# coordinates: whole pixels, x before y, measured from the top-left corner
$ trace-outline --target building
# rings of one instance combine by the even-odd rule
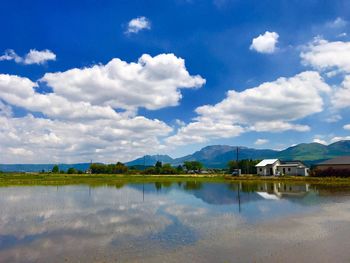
[[[270,176],[277,175],[277,167],[281,164],[279,160],[277,159],[264,159],[256,165],[257,170],[257,174],[263,176]]]
[[[304,164],[300,161],[288,161],[284,162],[280,162],[282,163],[277,167],[277,171],[282,175],[303,176],[308,176],[309,174],[309,168]]]
[[[339,170],[350,170],[350,156],[341,156],[323,162],[316,165],[316,169],[319,170],[326,170],[332,168],[330,169]]]
[[[282,162],[278,159],[265,159],[256,165],[258,175],[267,176],[285,175],[302,176],[308,176],[309,174],[309,169],[306,165],[299,161],[288,161]]]

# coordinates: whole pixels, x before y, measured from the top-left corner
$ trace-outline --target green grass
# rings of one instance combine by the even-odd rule
[[[250,182],[281,182],[298,183],[350,185],[350,178],[326,178],[304,177],[289,176],[279,177],[264,177],[248,175],[248,176],[233,177],[228,175],[215,174],[209,175],[124,175],[88,174],[37,174],[10,173],[8,174],[2,173],[4,174],[0,174],[0,186],[53,185],[65,185],[84,184],[93,186],[104,185],[113,185],[117,186],[129,183],[143,183],[166,182],[184,182],[188,181],[209,182],[233,182],[237,181]]]

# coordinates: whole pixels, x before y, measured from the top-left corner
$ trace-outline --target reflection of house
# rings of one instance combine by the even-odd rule
[[[301,197],[305,195],[309,192],[309,185],[307,184],[296,184],[298,185],[292,184],[280,183],[266,184],[268,183],[260,185],[258,194],[265,199],[276,199],[286,197]]]
[[[337,170],[350,170],[350,156],[340,156],[342,157],[337,157],[326,161],[318,164],[316,166],[318,170],[325,170],[331,168]]]
[[[309,174],[309,170],[303,163],[299,161],[295,161],[281,162],[280,160],[276,159],[265,159],[256,165],[258,175],[266,176],[275,175],[295,175],[306,176]]]

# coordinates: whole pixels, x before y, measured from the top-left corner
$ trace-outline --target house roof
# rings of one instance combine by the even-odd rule
[[[339,156],[341,157],[337,157],[320,163],[317,165],[350,165],[350,156]]]
[[[284,161],[278,166],[283,167],[308,167],[301,161]]]
[[[265,159],[263,160],[256,165],[256,167],[263,167],[267,165],[271,165],[277,162],[278,161],[280,160],[277,159]]]

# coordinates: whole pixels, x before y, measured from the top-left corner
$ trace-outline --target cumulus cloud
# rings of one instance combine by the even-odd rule
[[[252,40],[252,45],[251,43],[250,49],[260,53],[265,53],[269,54],[273,53],[277,50],[276,46],[278,42],[279,34],[275,32],[271,32],[267,31],[262,35],[260,35]]]
[[[200,88],[206,81],[199,75],[191,76],[185,66],[185,61],[177,57],[173,54],[161,54],[154,57],[146,54],[140,57],[137,63],[128,63],[119,59],[114,59],[105,65],[98,65],[88,68],[79,69],[75,68],[64,72],[50,73],[45,74],[41,81],[45,82],[53,89],[55,93],[73,101],[84,101],[92,104],[105,105],[132,111],[140,107],[142,107],[152,110],[159,109],[164,107],[177,105],[181,97],[180,89],[185,88]]]
[[[0,61],[8,60],[6,61],[12,60],[16,62],[17,63],[26,64],[24,65],[37,64],[43,64],[51,60],[55,61],[56,59],[56,55],[51,51],[47,49],[45,50],[39,51],[35,49],[31,49],[24,57],[17,55],[15,51],[10,49],[5,51],[4,55],[0,56]]]
[[[260,138],[256,140],[254,144],[257,145],[263,145],[268,143],[270,141],[266,139],[262,139]]]
[[[178,144],[183,141],[190,142],[203,142],[213,138],[226,138],[236,136],[243,132],[254,131],[279,132],[289,130],[293,130],[302,132],[311,130],[309,126],[295,123],[298,120],[308,116],[322,111],[324,105],[323,98],[323,94],[330,92],[330,88],[323,80],[319,73],[311,71],[307,71],[290,78],[280,78],[275,81],[264,83],[257,87],[252,88],[239,92],[232,90],[228,91],[226,98],[215,105],[207,105],[196,108],[196,111],[198,115],[193,122],[178,130],[178,133],[172,136],[167,139],[168,143]]]
[[[21,154],[21,162],[76,162],[91,160],[109,162],[124,161],[134,157],[147,150],[153,152],[159,150],[160,145],[158,138],[166,135],[172,130],[164,123],[157,120],[150,120],[140,116],[133,118],[116,121],[108,119],[101,119],[89,122],[85,121],[75,122],[64,120],[48,119],[35,117],[31,115],[13,118],[5,117],[0,117],[0,138],[1,142],[0,149],[2,153],[2,161],[10,163],[16,161],[19,153]]]
[[[134,33],[135,34],[142,30],[147,30],[151,29],[151,25],[150,20],[143,16],[132,19],[128,23],[128,24],[126,32],[128,34]]]
[[[334,89],[334,92],[331,98],[331,100],[332,104],[335,109],[340,109],[350,107],[350,75],[348,75],[347,77],[346,75],[340,86]]]
[[[0,100],[0,117],[3,116],[9,117],[12,116],[12,110],[10,106],[5,104]]]
[[[0,99],[7,102],[8,104],[24,108],[33,112],[41,112],[47,116],[62,119],[68,119],[75,120],[82,119],[86,120],[88,119],[92,120],[101,118],[105,118],[118,120],[120,117],[110,106],[96,106],[84,101],[77,101],[73,102],[68,100],[65,98],[54,93],[43,94],[36,92],[34,88],[37,87],[37,84],[26,78],[12,75],[0,74]]]
[[[138,108],[156,109],[169,106],[177,105],[181,97],[180,88],[199,88],[206,82],[201,76],[191,76],[185,67],[184,60],[171,54],[162,54],[154,57],[145,54],[135,63],[128,63],[115,58],[105,65],[97,65],[89,68],[69,70],[65,72],[49,73],[44,75],[40,81],[36,82],[24,77],[0,73],[0,151],[3,157],[2,162],[15,162],[20,155],[22,163],[45,162],[76,162],[93,160],[107,162],[126,161],[145,153],[152,153],[159,152],[164,146],[161,142],[173,129],[165,123],[156,119],[150,119],[137,115]],[[28,111],[28,115],[21,117],[13,116],[11,106],[21,107]],[[37,91],[43,81],[53,90],[44,94]]]
[[[309,44],[301,54],[302,62],[304,65],[308,65],[313,67],[318,70],[331,72],[331,76],[341,72],[350,73],[350,42],[337,41],[333,42],[329,42],[323,39],[317,38],[313,42]]]
[[[26,55],[23,62],[25,64],[42,64],[48,61],[53,60],[53,61],[56,60],[56,55],[51,51],[47,49],[45,50],[40,51],[33,49],[32,48],[28,54],[26,54]]]
[[[348,125],[344,125],[343,128],[346,130],[350,130],[350,124],[346,124]]]

